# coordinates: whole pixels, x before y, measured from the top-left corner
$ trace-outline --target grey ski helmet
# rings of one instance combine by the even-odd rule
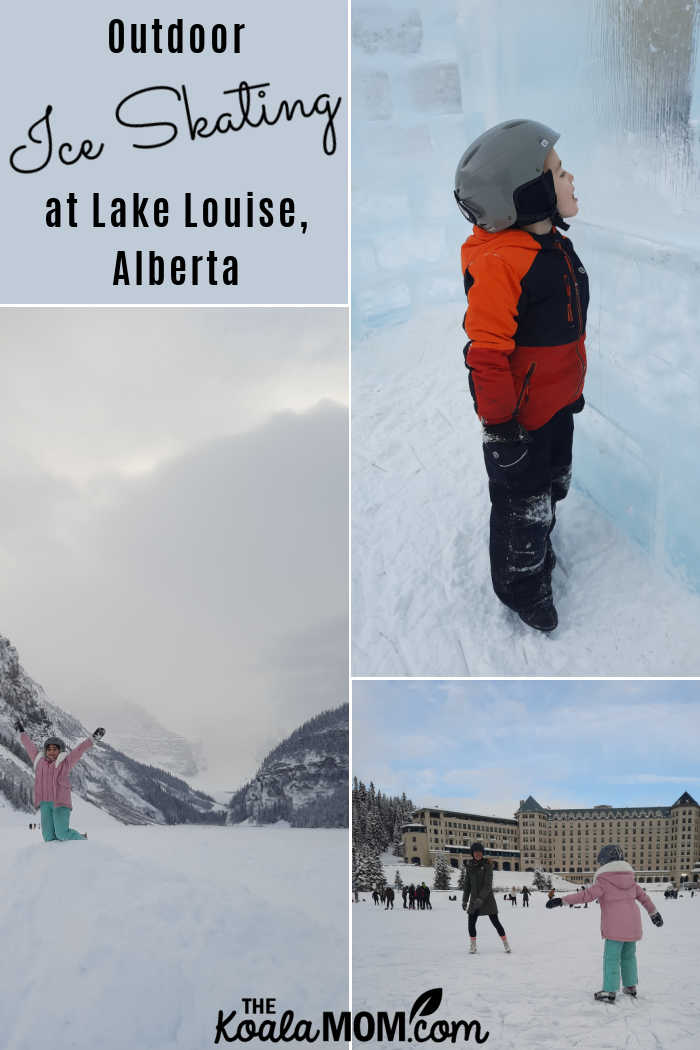
[[[489,129],[471,143],[460,159],[456,172],[454,195],[461,212],[469,220],[489,232],[497,232],[516,225],[524,226],[550,217],[556,225],[566,225],[558,214],[552,173],[543,171],[545,158],[560,136],[551,128],[534,120],[520,119],[503,122]]]
[[[618,845],[614,844],[610,844],[602,847],[598,854],[597,860],[600,865],[603,865],[617,860],[622,861],[624,860],[624,856],[622,848]]]
[[[44,752],[52,745],[57,747],[60,752],[65,750],[65,744],[60,738],[56,737],[49,737],[44,744]]]

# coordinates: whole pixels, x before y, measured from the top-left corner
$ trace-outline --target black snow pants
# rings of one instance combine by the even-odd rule
[[[570,485],[573,435],[573,414],[570,407],[565,407],[540,428],[530,432],[525,469],[512,476],[493,459],[493,449],[498,450],[498,445],[484,444],[484,457],[488,476],[491,502],[490,533],[490,557],[493,588],[500,600],[517,612],[529,610],[544,600],[551,599],[551,577],[554,560],[550,537],[555,524],[555,509],[558,502],[566,497]]]
[[[470,938],[476,938],[476,922],[479,914],[469,914],[468,919],[468,930]],[[499,920],[497,915],[488,915],[489,919],[501,937],[505,936],[505,931]]]

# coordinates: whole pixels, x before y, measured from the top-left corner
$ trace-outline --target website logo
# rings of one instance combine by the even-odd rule
[[[227,1015],[219,1009],[214,1043],[250,1042],[255,1039],[275,1043],[307,1042],[314,1043],[320,1038],[325,1042],[405,1042],[418,1044],[432,1042],[456,1045],[472,1040],[479,1045],[485,1043],[489,1037],[488,1031],[483,1032],[479,1020],[449,1020],[434,1017],[442,1004],[443,992],[442,988],[434,988],[421,993],[414,1001],[407,1015],[405,1011],[379,1011],[375,1013],[363,1010],[356,1013],[324,1011],[319,1022],[304,1018],[296,1018],[293,1010],[287,1009],[277,1015],[277,999],[248,997],[241,998],[242,1011],[232,1010]]]

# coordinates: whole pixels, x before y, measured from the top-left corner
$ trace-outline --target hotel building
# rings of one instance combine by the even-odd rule
[[[509,819],[430,808],[414,811],[411,823],[402,826],[403,855],[408,863],[432,865],[437,852],[444,852],[453,867],[459,867],[470,854],[471,842],[482,841],[495,870],[507,872],[531,872],[537,869],[561,874],[570,882],[591,882],[598,866],[596,859],[600,847],[609,843],[620,844],[639,881],[647,882],[683,882],[700,880],[700,805],[685,791],[672,806],[632,807],[596,806],[578,809],[552,809],[541,805],[531,796],[521,802],[513,820]]]

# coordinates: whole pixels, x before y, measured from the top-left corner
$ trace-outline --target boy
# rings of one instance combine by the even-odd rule
[[[579,212],[572,179],[553,148],[560,135],[547,126],[531,120],[514,120],[493,127],[468,146],[457,168],[455,196],[463,215],[476,225],[462,248],[462,268],[468,305],[463,324],[469,340],[464,350],[471,394],[483,427],[483,447],[491,501],[490,544],[491,574],[495,594],[530,626],[544,632],[555,630],[558,619],[552,596],[551,577],[556,560],[550,538],[555,522],[555,504],[566,496],[570,482],[574,415],[584,407],[583,388],[586,368],[585,329],[589,295],[587,275],[570,242],[555,227],[569,228],[564,220]]]

